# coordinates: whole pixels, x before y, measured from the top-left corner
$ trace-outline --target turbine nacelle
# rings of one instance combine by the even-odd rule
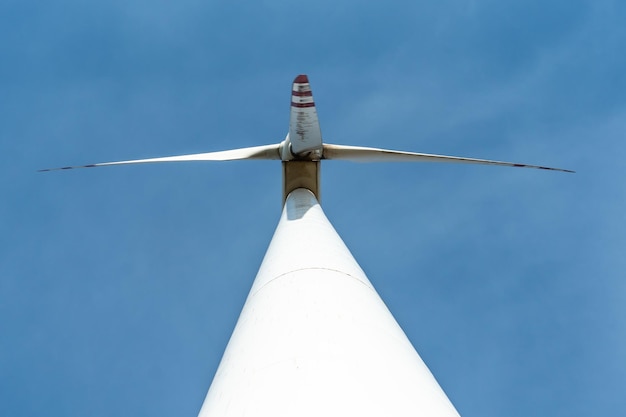
[[[283,165],[283,203],[290,192],[298,188],[307,188],[320,200],[320,161],[326,159],[340,159],[357,162],[450,162],[530,168],[567,172],[575,172],[566,169],[490,160],[400,151],[363,147],[327,144],[323,143],[318,117],[309,81],[307,75],[298,75],[292,85],[289,131],[285,139],[277,144],[205,153],[101,163],[79,166],[73,166],[39,170],[45,171],[117,165],[164,162],[207,161],[221,161],[251,159],[281,160]]]
[[[294,161],[320,161],[323,157],[323,153],[324,145],[322,145],[316,149],[304,151],[299,154],[294,154],[289,134],[287,134],[285,138],[278,146],[278,151],[280,158],[283,162]]]

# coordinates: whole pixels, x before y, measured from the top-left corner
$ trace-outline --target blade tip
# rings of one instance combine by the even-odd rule
[[[309,83],[308,76],[304,74],[300,74],[294,79],[294,83]]]

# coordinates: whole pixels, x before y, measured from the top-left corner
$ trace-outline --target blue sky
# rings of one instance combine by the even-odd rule
[[[626,5],[617,1],[537,1],[341,2],[113,1],[4,0],[0,6],[0,336],[0,415],[97,416],[196,416],[280,215],[280,164],[274,161],[148,165],[37,174],[39,168],[219,150],[280,142],[288,130],[290,83],[299,72],[309,74],[326,142],[515,161],[574,169],[577,175],[506,168],[425,164],[369,165],[327,160],[322,171],[322,206],[462,416],[577,416],[626,414],[626,229],[625,146],[626,120]]]

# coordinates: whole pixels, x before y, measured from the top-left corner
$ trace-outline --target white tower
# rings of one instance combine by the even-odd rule
[[[274,416],[459,416],[456,411],[324,214],[314,195],[309,191],[301,188],[289,193],[279,224],[245,304],[199,415],[203,417],[216,416]]]
[[[308,77],[300,74],[292,84],[289,132],[284,141],[278,144],[217,152],[93,164],[79,167],[92,167],[140,163],[258,159],[282,160],[284,206],[282,216],[200,412],[200,417],[383,416],[415,416],[446,417],[458,414],[324,214],[318,202],[320,192],[319,175],[321,160],[338,159],[362,162],[452,162],[520,167],[572,172],[568,170],[507,162],[340,145],[324,144]]]

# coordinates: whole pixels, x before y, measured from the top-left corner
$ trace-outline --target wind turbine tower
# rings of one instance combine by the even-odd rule
[[[309,81],[306,75],[298,75],[292,85],[289,131],[284,141],[278,144],[218,152],[104,163],[81,166],[89,167],[141,163],[191,161],[217,161],[247,159],[274,159],[283,161],[283,209],[281,218],[200,411],[199,417],[417,416],[446,417],[459,415],[325,215],[319,203],[321,160],[338,159],[365,162],[453,162],[520,167],[572,172],[561,169],[506,162],[340,145],[324,144]]]

